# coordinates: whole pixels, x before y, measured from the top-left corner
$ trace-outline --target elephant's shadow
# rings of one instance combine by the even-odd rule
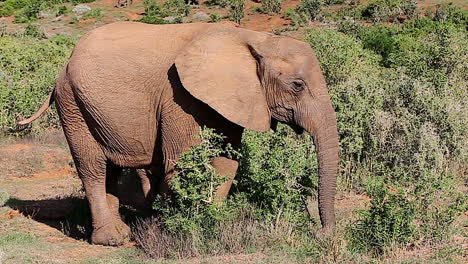
[[[81,196],[69,196],[57,198],[38,200],[23,200],[15,198],[11,198],[6,201],[5,205],[15,210],[17,210],[23,215],[36,221],[47,225],[58,230],[67,236],[79,240],[89,240],[92,230],[91,215],[88,202],[82,194]],[[125,186],[125,191],[120,191],[120,198],[121,204],[120,209],[120,213],[124,221],[132,227],[138,218],[145,218],[153,214],[145,209],[144,202],[140,185],[136,184],[129,184],[129,180],[124,177],[118,185]]]

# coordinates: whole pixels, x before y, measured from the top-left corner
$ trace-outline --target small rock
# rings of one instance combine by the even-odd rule
[[[198,12],[196,13],[192,16],[192,17],[194,21],[206,21],[210,20],[210,16],[207,14],[203,12]]]
[[[169,17],[164,17],[163,20],[169,23],[174,23],[177,18],[176,16],[167,16]]]
[[[92,8],[86,5],[81,5],[81,4],[76,6],[71,10],[76,14],[81,15],[88,12],[92,10]]]

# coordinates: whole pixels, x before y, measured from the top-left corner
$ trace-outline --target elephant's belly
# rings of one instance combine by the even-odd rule
[[[104,100],[96,99],[88,101],[97,101],[86,107],[91,116],[90,128],[94,136],[102,147],[108,159],[119,166],[126,167],[142,167],[150,164],[153,158],[157,130],[156,119],[156,110],[153,103],[147,100],[148,96],[143,96],[136,94],[131,95],[127,95],[122,98],[107,96]]]

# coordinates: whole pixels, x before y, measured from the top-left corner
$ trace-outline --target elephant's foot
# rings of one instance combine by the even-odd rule
[[[131,235],[131,231],[130,227],[126,224],[120,219],[120,218],[116,220],[116,227],[118,231],[121,235],[125,241],[128,241],[130,239]]]
[[[110,246],[117,246],[121,245],[128,240],[130,233],[130,229],[124,222],[116,224],[110,224],[103,226],[94,229],[91,238],[91,242],[94,244]]]

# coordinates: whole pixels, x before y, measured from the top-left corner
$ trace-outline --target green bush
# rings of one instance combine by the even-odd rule
[[[56,14],[58,16],[67,14],[71,12],[72,12],[72,10],[66,6],[62,5],[63,6],[59,6]]]
[[[263,13],[270,14],[276,14],[280,13],[282,5],[282,0],[263,0],[260,7],[259,11]]]
[[[85,13],[82,18],[84,19],[88,19],[92,18],[100,20],[103,16],[103,12],[104,8],[94,8],[90,11]]]
[[[413,222],[415,215],[414,202],[409,200],[406,193],[400,189],[393,189],[381,181],[375,180],[369,184],[367,192],[372,199],[369,210],[359,211],[360,219],[351,225],[350,232],[350,248],[364,253],[371,252],[376,255],[386,252],[394,246],[403,245],[412,240],[414,232],[414,226]]]
[[[380,211],[379,206],[369,208],[358,223],[362,229],[370,228],[363,239],[363,230],[354,233],[357,238],[351,238],[353,249],[369,250],[375,253],[385,252],[389,247],[411,243],[436,243],[448,237],[456,217],[464,210],[462,204],[467,198],[454,187],[464,178],[454,168],[465,168],[468,160],[467,142],[468,120],[466,114],[468,93],[464,87],[468,79],[465,69],[468,62],[465,55],[468,51],[466,30],[463,25],[445,21],[438,21],[426,17],[408,21],[401,25],[378,25],[366,27],[337,28],[346,34],[330,29],[313,29],[308,31],[306,37],[316,52],[327,80],[337,115],[341,149],[341,172],[345,185],[365,189],[365,182],[377,179],[382,182],[380,186],[382,193],[378,195],[367,192],[373,199],[372,204],[381,205],[386,210]],[[400,229],[388,229],[388,227],[400,224],[402,219],[390,217],[404,209],[411,202],[412,218],[404,221],[415,230],[400,237]],[[402,191],[404,196],[390,192],[385,184]],[[375,220],[380,217],[387,217],[385,225]],[[382,199],[395,205],[382,203]]]
[[[291,26],[295,29],[301,26],[305,26],[312,20],[316,20],[319,15],[321,11],[323,4],[322,0],[301,0],[301,2],[297,5],[295,9],[290,8],[285,11],[284,17],[291,20]]]
[[[317,171],[318,167],[313,143],[309,135],[299,137],[288,127],[280,125],[276,132],[271,131],[266,133],[247,131],[243,138],[242,157],[237,184],[234,186],[241,196],[261,211],[262,219],[273,221],[281,214],[288,215],[288,219],[298,225],[306,225],[308,221],[304,202],[307,196],[315,196],[317,191]]]
[[[305,14],[308,18],[310,20],[316,20],[321,11],[323,5],[323,1],[321,0],[301,0],[301,1],[296,8],[296,12],[301,14]]]
[[[204,3],[208,6],[215,7],[219,7],[224,8],[228,6],[229,6],[230,0],[209,0]]]
[[[240,154],[229,145],[223,147],[223,141],[224,137],[215,133],[209,129],[203,129],[199,135],[200,143],[181,155],[180,159],[175,168],[176,173],[171,181],[170,186],[172,195],[166,199],[159,197],[154,204],[154,209],[156,209],[164,219],[166,227],[171,231],[191,231],[198,230],[209,210],[213,205],[216,188],[226,180],[223,177],[219,176],[210,163],[214,157],[223,156],[232,158]]]
[[[229,3],[230,8],[229,13],[229,19],[237,23],[240,23],[242,18],[244,17],[244,14],[245,0],[231,0]]]
[[[25,6],[29,1],[30,0],[5,0],[7,1],[0,2],[0,17],[3,16],[10,16],[14,14],[15,10],[19,9]]]
[[[69,38],[60,36],[49,39],[39,39],[28,37],[23,37],[3,36],[0,41],[0,127],[14,127],[16,118],[18,114],[22,114],[24,118],[35,112],[40,106],[54,86],[56,78],[61,68],[68,59],[74,44],[74,40]],[[54,111],[48,111],[46,117],[40,119],[42,123],[39,127],[50,126],[58,126],[58,119]],[[33,32],[32,27],[30,27],[29,32]]]
[[[221,20],[221,16],[217,13],[211,13],[210,16],[210,22],[217,22]]]
[[[173,23],[182,23],[182,18],[190,14],[191,9],[190,5],[186,4],[184,0],[168,0],[162,4],[158,4],[157,0],[147,0],[143,1],[145,8],[145,16],[138,21],[153,24],[166,24],[170,23],[162,18],[171,16],[175,18]]]
[[[428,16],[433,18],[433,20],[438,21],[445,21],[450,22],[456,24],[464,25],[466,28],[468,25],[468,10],[465,9],[454,5],[451,1],[450,3],[437,4],[434,13],[428,12]]]
[[[309,230],[309,219],[304,201],[307,196],[315,195],[317,182],[317,165],[311,138],[307,136],[298,139],[292,129],[280,124],[277,133],[263,133],[248,131],[243,138],[242,148],[240,153],[228,145],[224,146],[222,135],[215,134],[210,128],[202,130],[200,136],[201,143],[182,155],[175,168],[176,173],[170,184],[171,196],[166,198],[158,197],[153,206],[161,219],[155,219],[140,224],[136,233],[137,241],[149,255],[156,258],[207,255],[226,253],[235,253],[269,249],[276,247],[283,248],[291,248],[292,252],[308,247],[313,238]],[[226,180],[218,175],[210,163],[212,158],[220,156],[233,157],[243,155],[238,175],[227,201],[222,205],[212,204],[216,188]],[[271,155],[266,160],[265,155]]]
[[[362,15],[363,17],[370,18],[372,21],[377,22],[389,21],[391,22],[395,21],[398,16],[404,15],[410,17],[414,16],[416,11],[417,6],[417,2],[413,0],[373,0],[368,3],[363,10]]]
[[[24,36],[31,37],[39,39],[43,39],[46,38],[45,34],[41,27],[39,25],[33,24],[28,24],[25,28],[25,30],[23,34]]]

